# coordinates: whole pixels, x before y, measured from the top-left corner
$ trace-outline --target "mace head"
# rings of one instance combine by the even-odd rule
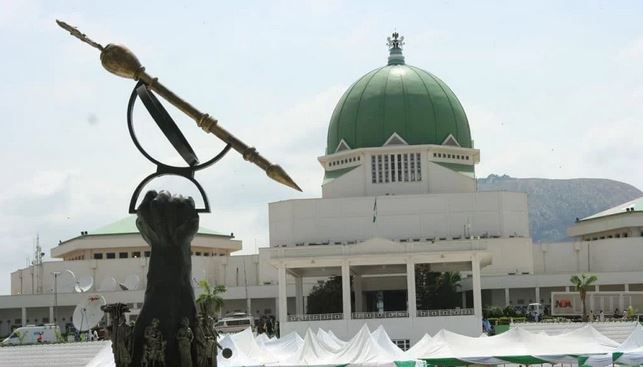
[[[105,69],[114,74],[123,77],[136,80],[138,79],[138,74],[144,69],[135,54],[125,46],[120,44],[113,44],[109,43],[102,51],[100,55],[101,62]]]

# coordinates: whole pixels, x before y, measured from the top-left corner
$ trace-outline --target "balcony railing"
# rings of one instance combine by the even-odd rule
[[[417,310],[417,317],[433,317],[454,316],[461,316],[474,315],[474,308],[461,308],[459,309],[449,309],[427,310]]]
[[[383,312],[355,312],[351,314],[351,319],[356,320],[379,319],[402,318],[408,318],[410,314],[406,311],[387,311]],[[459,309],[420,310],[417,310],[417,317],[437,317],[460,316],[465,316],[474,315],[474,308],[461,308]],[[288,321],[291,322],[304,321],[302,322],[315,321],[344,320],[343,313],[328,313],[326,314],[314,314],[292,315],[288,315]]]
[[[305,321],[316,321],[339,320],[343,320],[343,313],[328,313],[326,314],[314,314],[292,315],[288,315],[288,322]]]
[[[386,311],[384,312],[358,312],[352,313],[352,319],[376,319],[397,318],[407,318],[409,315],[407,311]]]

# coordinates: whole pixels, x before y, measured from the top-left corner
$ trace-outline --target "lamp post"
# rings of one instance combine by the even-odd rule
[[[54,277],[54,318],[53,322],[57,325],[58,324],[57,319],[57,277],[62,273],[59,271],[55,271],[51,273]]]

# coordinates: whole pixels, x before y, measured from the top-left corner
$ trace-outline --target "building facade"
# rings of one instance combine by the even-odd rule
[[[580,220],[568,230],[574,242],[534,244],[529,236],[527,194],[507,192],[476,192],[475,166],[480,160],[480,151],[474,147],[466,113],[452,90],[442,81],[431,73],[405,63],[401,39],[396,34],[389,41],[389,62],[358,79],[340,99],[330,119],[326,151],[318,160],[325,172],[321,198],[289,200],[269,203],[270,246],[253,255],[231,256],[242,244],[231,236],[201,228],[191,245],[194,282],[203,279],[226,286],[224,312],[245,311],[255,316],[273,315],[279,320],[282,333],[320,327],[333,330],[340,337],[352,336],[364,322],[372,326],[383,324],[393,339],[412,344],[427,332],[432,334],[443,328],[467,335],[479,335],[483,308],[487,306],[520,306],[537,301],[549,305],[552,292],[570,290],[569,276],[583,271],[598,274],[596,291],[631,292],[643,291],[643,207],[641,199]],[[150,250],[136,230],[132,216],[118,222],[61,243],[50,251],[55,261],[39,262],[11,273],[11,295],[0,296],[0,335],[8,334],[12,327],[55,321],[63,327],[69,323],[75,307],[90,294],[101,293],[107,301],[129,303],[134,319],[142,304]],[[449,271],[462,274],[461,302],[453,309],[433,310],[417,308],[416,272],[419,267],[437,272]],[[310,314],[307,296],[313,287],[332,276],[341,277],[341,311]]]

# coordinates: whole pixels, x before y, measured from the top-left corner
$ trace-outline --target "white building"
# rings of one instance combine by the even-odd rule
[[[227,286],[225,311],[250,311],[253,315],[273,314],[279,319],[282,332],[313,327],[331,328],[340,338],[354,334],[363,323],[383,324],[393,339],[414,343],[425,333],[445,328],[462,334],[479,335],[483,306],[525,305],[539,300],[548,305],[551,292],[568,290],[570,275],[587,271],[599,275],[597,291],[643,291],[643,199],[581,220],[568,231],[575,242],[534,245],[529,236],[527,196],[521,193],[476,191],[475,166],[480,160],[480,151],[474,147],[466,115],[458,99],[444,82],[424,70],[406,64],[396,37],[391,42],[388,64],[372,71],[357,80],[340,99],[330,120],[326,154],[318,159],[325,172],[321,198],[290,200],[270,203],[270,248],[261,248],[258,255],[229,256],[242,245],[231,236],[201,229],[192,244],[193,277]],[[91,276],[95,281],[91,292],[99,292],[110,302],[130,303],[135,315],[142,304],[149,249],[138,233],[132,217],[61,243],[51,251],[51,256],[60,259],[21,269],[11,274],[11,296],[0,296],[0,335],[8,333],[11,327],[55,320],[62,325],[69,322],[74,306],[87,296],[74,292],[70,270],[79,278]],[[457,308],[449,310],[423,310],[417,308],[415,278],[416,268],[427,264],[433,272],[453,271],[462,273],[462,299]],[[307,296],[314,285],[330,276],[342,276],[342,308],[338,312],[315,315],[308,314]],[[58,292],[53,292],[53,272],[60,272]]]

